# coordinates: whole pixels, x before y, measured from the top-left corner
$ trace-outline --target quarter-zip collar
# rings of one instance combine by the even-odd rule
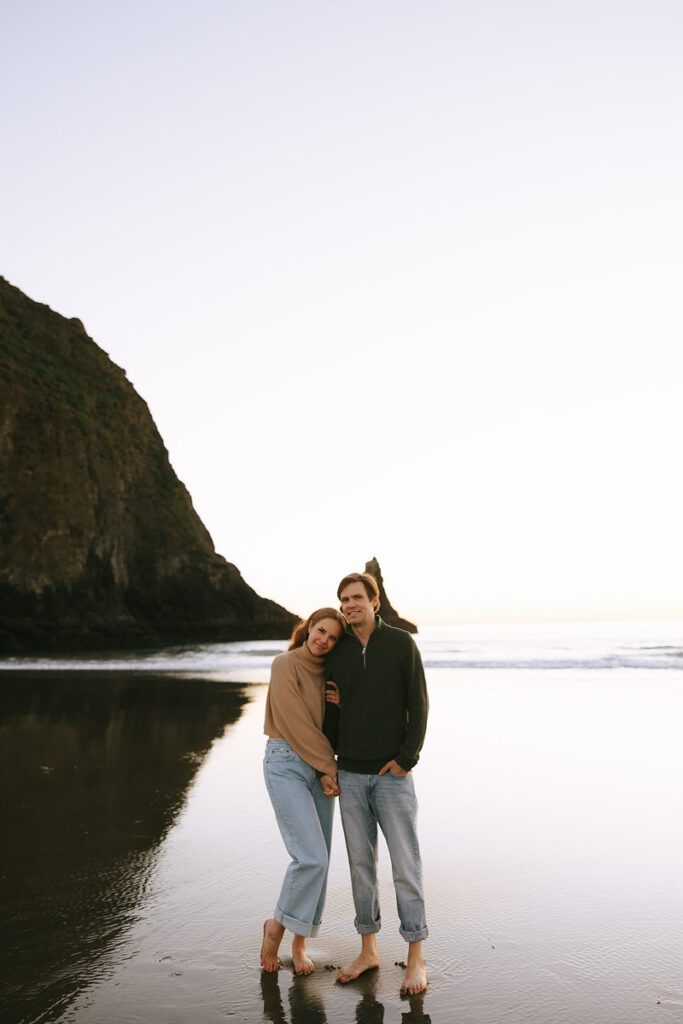
[[[384,627],[383,621],[378,614],[375,614],[375,627],[371,633],[367,643],[369,643],[375,633],[376,632]],[[351,636],[360,643],[361,642],[353,630],[352,626],[348,625],[347,626],[345,631],[347,635]]]
[[[377,632],[382,629],[384,625],[378,613],[375,616],[375,627],[371,633],[366,644],[363,644],[362,642],[350,626],[347,628],[346,633],[351,636],[360,644],[362,648],[361,652],[363,661],[363,668],[366,669],[366,652],[368,646]]]

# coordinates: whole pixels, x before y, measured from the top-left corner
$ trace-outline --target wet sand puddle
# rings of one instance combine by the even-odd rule
[[[346,987],[336,983],[334,968],[355,956],[356,941],[343,836],[336,818],[328,903],[322,934],[309,945],[319,968],[311,978],[294,978],[286,948],[278,975],[262,975],[257,964],[261,923],[271,912],[287,860],[263,785],[261,775],[263,687],[179,679],[171,702],[168,677],[141,695],[141,683],[117,677],[116,686],[133,685],[135,697],[115,691],[114,712],[86,701],[87,728],[76,725],[39,695],[14,718],[15,745],[4,749],[5,769],[33,781],[14,798],[15,893],[9,900],[14,948],[5,965],[12,984],[8,1024],[59,1021],[77,1024],[266,1021],[306,1024],[330,1022],[597,1022],[631,1024],[680,1020],[683,997],[679,976],[683,942],[683,803],[679,783],[683,762],[678,733],[683,705],[682,674],[600,675],[498,672],[458,673],[446,669],[430,678],[433,711],[425,753],[416,773],[431,938],[427,950],[431,986],[425,996],[406,1001],[398,996],[405,948],[398,931],[388,859],[383,848],[380,860],[383,924],[379,939],[382,967]]]

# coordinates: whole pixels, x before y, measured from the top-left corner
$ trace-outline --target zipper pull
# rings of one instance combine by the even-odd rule
[[[366,667],[366,651],[367,647],[365,645],[362,649],[363,664],[364,670]]]

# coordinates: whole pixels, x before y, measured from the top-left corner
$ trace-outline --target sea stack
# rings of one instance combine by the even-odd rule
[[[245,582],[237,568],[218,555],[184,485],[178,480],[147,406],[120,369],[88,335],[80,320],[65,318],[31,299],[0,277],[0,652],[59,649],[114,648],[148,644],[286,637],[297,620],[288,610],[260,596]]]
[[[405,630],[413,634],[417,634],[418,630],[416,625],[400,617],[391,604],[386,594],[380,566],[377,559],[374,556],[370,561],[366,562],[365,571],[373,576],[376,580],[378,584],[380,595],[380,608],[379,612],[381,619],[388,624]]]

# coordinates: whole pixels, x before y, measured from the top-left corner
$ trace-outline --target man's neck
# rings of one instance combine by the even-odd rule
[[[365,623],[361,626],[352,626],[352,631],[364,648],[367,644],[372,633],[376,627],[376,622],[374,616],[370,623]]]

